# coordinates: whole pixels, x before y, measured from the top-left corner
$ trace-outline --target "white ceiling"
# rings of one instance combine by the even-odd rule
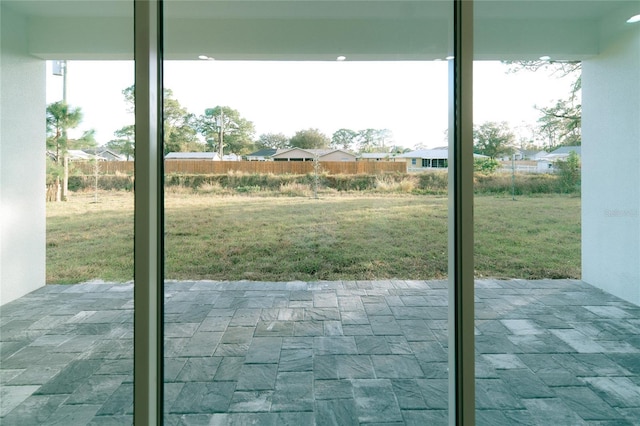
[[[336,55],[345,55],[350,60],[429,60],[446,57],[450,52],[451,2],[438,0],[408,1],[269,1],[167,0],[165,10],[165,56],[170,59],[194,59],[203,54],[219,59],[309,60],[335,60]],[[640,13],[639,1],[545,0],[475,0],[475,52],[478,59],[527,59],[547,55],[560,59],[579,59],[597,54],[606,37],[638,29],[624,22],[631,14]],[[131,59],[133,50],[133,2],[129,0],[82,0],[68,1],[46,0],[2,0],[2,5],[28,17],[30,46],[32,54],[48,59]]]

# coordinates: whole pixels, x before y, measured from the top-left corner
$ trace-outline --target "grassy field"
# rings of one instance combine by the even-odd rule
[[[218,196],[176,190],[166,195],[166,278],[171,279],[261,280],[266,281],[313,280],[430,279],[447,277],[447,201],[444,197],[420,195],[366,194],[333,195],[315,199],[302,197]],[[509,197],[479,196],[475,198],[475,268],[477,277],[528,278],[580,278],[580,197],[549,195],[536,197],[521,197],[514,201]],[[91,193],[75,193],[69,202],[47,204],[47,283],[72,283],[95,279],[126,281],[133,279],[133,196],[131,192],[100,192],[97,204]]]

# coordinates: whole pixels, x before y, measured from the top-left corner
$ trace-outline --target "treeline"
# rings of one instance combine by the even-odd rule
[[[393,135],[389,129],[365,129],[361,130],[341,129],[329,136],[314,128],[300,130],[290,137],[280,133],[269,133],[256,136],[253,122],[242,116],[239,111],[228,106],[217,106],[206,109],[200,116],[190,112],[175,99],[170,89],[164,89],[164,154],[171,152],[213,152],[243,155],[265,148],[291,148],[296,147],[308,149],[334,148],[362,152],[404,152],[404,148],[393,145]],[[114,138],[106,143],[107,147],[126,156],[128,160],[133,158],[135,151],[135,125],[129,124],[114,132]],[[132,113],[132,124],[135,101],[135,86],[130,86],[122,91],[128,110]]]

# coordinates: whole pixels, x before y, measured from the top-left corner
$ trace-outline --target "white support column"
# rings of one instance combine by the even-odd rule
[[[135,117],[136,123],[135,174],[134,265],[134,424],[139,425],[161,425],[163,414],[163,317],[162,313],[163,301],[163,165],[162,132],[162,0],[134,0],[135,37]]]
[[[472,112],[473,48],[473,0],[454,0],[454,10],[453,59],[450,64],[449,135],[449,238],[449,265],[448,269],[449,283],[449,343],[448,347],[449,365],[449,425],[475,425],[474,290],[474,267],[473,248],[474,236],[473,213],[473,126]]]
[[[0,196],[0,305],[5,304],[45,285],[46,251],[46,223],[45,184],[46,133],[45,112],[46,106],[45,61],[31,55],[28,50],[28,18],[11,9],[7,2],[0,2]]]
[[[599,55],[584,61],[582,75],[582,97],[583,101],[582,130],[582,280],[635,304],[640,305],[640,64],[640,22],[635,28],[623,37],[609,43]]]

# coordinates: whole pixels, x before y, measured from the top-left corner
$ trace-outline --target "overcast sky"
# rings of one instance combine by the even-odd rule
[[[389,128],[393,133],[395,144],[411,148],[417,145],[432,147],[443,145],[448,113],[448,65],[444,62],[262,62],[185,61],[165,64],[165,87],[173,90],[175,98],[191,112],[197,115],[203,114],[205,108],[223,105],[237,109],[242,116],[254,123],[257,136],[264,133],[282,133],[290,137],[298,130],[317,128],[329,136],[338,129]],[[479,123],[487,121],[507,121],[519,133],[528,136],[539,115],[533,105],[545,106],[569,93],[570,79],[559,79],[542,71],[507,74],[505,65],[495,62],[477,62],[474,66],[474,122]],[[124,125],[133,123],[133,116],[127,112],[121,91],[133,83],[133,63],[129,61],[72,61],[69,65],[67,94],[69,105],[82,107],[84,118],[79,130],[95,129],[98,142],[102,145],[113,138],[113,132]],[[47,103],[62,99],[62,77],[54,76],[49,70],[47,74]]]

